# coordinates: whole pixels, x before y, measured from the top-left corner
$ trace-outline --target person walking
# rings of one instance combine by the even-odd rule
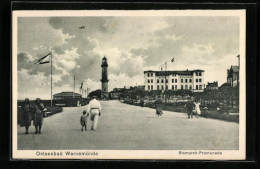
[[[193,111],[195,106],[192,100],[193,99],[188,99],[190,100],[186,103],[187,115],[188,113],[188,118],[193,118],[193,112],[191,111]]]
[[[90,120],[92,121],[92,125],[91,130],[92,130],[96,131],[98,122],[98,117],[101,116],[101,105],[99,101],[97,100],[97,96],[93,96],[93,98],[89,103],[88,107],[88,111],[90,114]]]
[[[141,107],[143,107],[144,106],[144,102],[143,98],[141,98],[140,103]]]
[[[87,130],[87,119],[89,115],[89,113],[87,113],[84,109],[83,114],[80,118],[80,122],[82,126],[82,131],[83,133],[83,129],[84,127],[86,132]]]
[[[157,113],[158,117],[162,116],[163,112],[162,113],[163,102],[160,97],[161,96],[159,96],[154,103],[155,105],[156,111],[156,115]]]
[[[195,102],[194,105],[195,105],[196,117],[199,118],[197,117],[201,115],[200,107],[200,103],[199,102]]]
[[[41,129],[43,122],[43,110],[45,109],[43,103],[42,103],[40,98],[37,98],[36,101],[35,109],[34,120],[33,122],[35,127],[35,134],[41,134]]]
[[[26,98],[24,104],[22,106],[22,123],[20,125],[21,127],[25,126],[26,131],[25,134],[28,134],[29,126],[31,126],[32,116],[33,107],[32,106],[28,98]]]

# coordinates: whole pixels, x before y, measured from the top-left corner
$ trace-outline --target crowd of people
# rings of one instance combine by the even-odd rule
[[[27,98],[26,98],[22,106],[22,115],[20,121],[20,125],[21,127],[25,127],[26,132],[24,133],[27,134],[28,134],[29,130],[29,127],[31,126],[32,120],[35,127],[35,134],[41,134],[41,130],[43,122],[43,112],[45,108],[40,98],[37,98],[35,102],[35,104],[30,103],[30,100]]]
[[[29,99],[27,98],[26,98],[22,106],[21,105],[22,113],[20,119],[20,126],[25,128],[26,131],[25,134],[29,134],[29,128],[31,125],[33,120],[33,124],[35,127],[35,134],[41,134],[41,131],[43,123],[43,114],[46,109],[40,98],[36,99],[35,103],[31,103]],[[101,116],[101,105],[96,96],[93,96],[92,99],[87,106],[87,109],[83,111],[83,114],[80,119],[80,123],[82,126],[82,132],[84,128],[86,132],[87,130],[87,120],[90,115],[90,120],[92,121],[92,125],[91,130],[92,130],[96,131],[98,122],[98,117]]]
[[[189,99],[185,105],[184,104],[185,112],[188,116],[189,120],[191,117],[192,119],[194,114],[196,118],[201,115],[200,104],[199,102],[193,102],[192,99]],[[163,113],[162,111],[163,105],[163,101],[162,101],[160,96],[155,100],[154,104],[155,104],[156,111],[156,115],[159,117],[161,117]],[[205,106],[204,111],[207,111],[207,109]],[[141,105],[142,107],[142,102]]]
[[[32,120],[35,127],[35,134],[41,134],[41,130],[43,123],[43,112],[45,108],[40,98],[36,98],[35,104],[30,103],[29,99],[27,98],[26,98],[23,105],[22,106],[22,114],[20,124],[21,127],[25,127],[26,132],[24,134],[28,134],[29,128],[31,125]],[[91,130],[92,130],[96,131],[97,127],[98,121],[99,116],[101,116],[101,105],[96,96],[93,96],[92,99],[87,106],[86,110],[83,111],[83,115],[80,118],[80,123],[82,127],[81,130],[83,131],[87,131],[87,120],[90,115],[90,120],[92,121]],[[185,113],[187,113],[189,119],[194,117],[193,116],[194,114],[197,118],[200,114],[201,116],[200,103],[193,102],[192,99],[188,99],[190,100],[185,104]],[[158,117],[162,117],[163,113],[162,108],[163,110],[163,102],[162,100],[159,96],[154,102],[156,110],[156,114]],[[141,100],[141,107],[143,107],[143,100]]]

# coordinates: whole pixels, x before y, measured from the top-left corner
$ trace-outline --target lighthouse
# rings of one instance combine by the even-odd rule
[[[104,56],[102,60],[101,69],[102,67],[102,72],[101,87],[101,99],[108,99],[109,95],[108,90],[108,75],[107,70],[108,66],[107,62],[107,58]]]

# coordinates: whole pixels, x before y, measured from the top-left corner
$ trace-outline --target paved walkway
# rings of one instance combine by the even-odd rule
[[[31,150],[50,150],[54,149],[59,150],[80,149],[91,150],[95,149],[112,150],[238,150],[238,144],[239,126],[237,123],[218,120],[201,118],[189,119],[183,113],[179,113],[164,111],[162,118],[156,117],[154,109],[146,108],[124,104],[117,101],[106,101],[101,103],[103,108],[102,115],[99,120],[97,131],[90,130],[82,132],[79,120],[82,112],[86,107],[64,108],[64,112],[45,118],[41,135],[34,135],[34,126],[31,126],[28,136],[24,134],[24,128],[18,126],[18,149]],[[88,121],[88,129],[90,129],[90,121]]]

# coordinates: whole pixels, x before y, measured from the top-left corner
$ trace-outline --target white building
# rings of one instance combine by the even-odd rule
[[[144,71],[145,86],[145,90],[147,91],[154,90],[160,90],[164,91],[165,89],[168,90],[176,90],[183,89],[190,90],[193,92],[201,92],[203,91],[205,87],[204,78],[204,70],[187,70],[189,69],[182,71],[154,71],[150,70],[148,71]]]

